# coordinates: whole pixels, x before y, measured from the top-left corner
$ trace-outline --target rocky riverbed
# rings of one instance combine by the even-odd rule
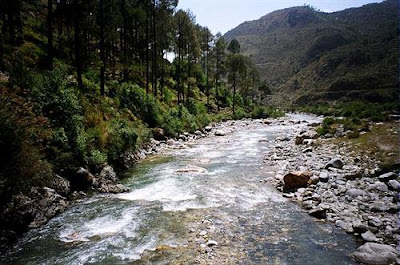
[[[353,253],[357,261],[367,264],[392,264],[400,262],[396,253],[400,253],[399,244],[400,235],[399,222],[399,202],[400,180],[398,171],[385,172],[380,168],[376,156],[362,156],[355,151],[351,143],[334,141],[330,139],[320,139],[315,131],[315,124],[307,129],[300,128],[278,138],[274,142],[274,149],[267,153],[264,160],[267,166],[278,166],[280,169],[275,176],[264,180],[275,185],[277,189],[283,192],[283,196],[299,203],[305,211],[315,218],[333,223],[347,232],[353,234],[366,244]],[[283,125],[291,122],[290,120],[277,121]]]
[[[38,255],[38,265],[41,259],[50,262],[61,252],[66,254],[64,259],[67,265],[69,257],[78,257],[105,263],[96,253],[101,248],[112,256],[125,257],[119,262],[136,260],[135,264],[161,263],[166,260],[176,263],[216,264],[281,262],[319,264],[330,264],[350,248],[330,227],[318,227],[319,222],[331,223],[356,237],[363,245],[352,255],[355,260],[368,264],[396,264],[396,247],[399,237],[398,214],[398,201],[399,179],[397,171],[381,172],[379,158],[357,152],[350,143],[317,137],[315,119],[304,120],[290,116],[278,119],[229,121],[212,124],[193,134],[185,133],[174,139],[164,139],[161,131],[157,131],[158,139],[152,139],[148,146],[134,153],[126,154],[123,158],[127,168],[134,165],[140,160],[158,153],[166,157],[173,155],[178,161],[155,168],[153,174],[139,176],[121,185],[113,169],[107,165],[97,174],[91,174],[87,169],[77,169],[74,179],[67,180],[58,176],[50,187],[32,189],[31,195],[16,197],[10,207],[17,209],[16,213],[28,213],[27,223],[31,228],[39,227],[54,216],[63,212],[78,198],[85,196],[84,190],[112,193],[131,191],[125,195],[107,195],[85,200],[78,200],[73,209],[50,223],[40,233],[53,242],[55,231],[60,230],[60,240],[68,242],[68,248],[60,246],[54,256],[50,253],[42,253],[48,257]],[[291,201],[297,203],[318,222],[314,226],[294,207],[290,206]],[[153,231],[136,231],[138,220],[144,213],[147,217],[140,222],[150,222],[145,228]],[[34,233],[20,244],[29,244],[38,240]],[[313,260],[308,260],[307,249],[316,251]],[[34,244],[39,252],[48,240]],[[18,247],[12,260],[19,260],[19,251],[24,247]],[[87,244],[85,253],[79,252],[79,244]],[[96,218],[95,213],[108,212]],[[344,264],[352,264],[349,260],[343,259]],[[86,219],[86,210],[92,219]],[[120,248],[113,249],[117,241]],[[29,258],[29,245],[25,256]],[[168,229],[159,236],[160,230]],[[144,177],[142,185],[139,177]],[[76,249],[69,244],[78,245]],[[135,247],[130,244],[134,239]],[[93,227],[102,224],[102,228]]]

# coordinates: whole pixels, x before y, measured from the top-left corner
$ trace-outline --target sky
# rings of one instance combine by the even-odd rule
[[[342,10],[353,7],[359,7],[365,4],[383,2],[379,0],[179,0],[178,9],[188,10],[189,9],[193,12],[196,17],[196,22],[201,25],[209,28],[213,34],[220,32],[223,34],[246,21],[255,20],[273,11],[285,8],[307,4],[319,9],[324,12],[332,12]]]

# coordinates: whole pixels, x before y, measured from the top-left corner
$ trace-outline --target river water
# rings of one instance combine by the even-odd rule
[[[289,134],[296,128],[307,126],[307,122],[285,124],[279,123],[268,125],[254,121],[246,126],[246,122],[238,122],[235,130],[223,137],[209,137],[187,144],[187,148],[167,151],[159,155],[148,158],[127,174],[123,182],[133,190],[129,193],[113,195],[96,195],[83,200],[41,228],[29,232],[3,260],[2,264],[166,264],[261,264],[354,264],[348,255],[358,246],[353,238],[329,224],[317,222],[306,214],[294,203],[283,197],[270,184],[259,181],[274,174],[280,168],[267,168],[263,162],[264,155],[270,150],[276,137]],[[189,165],[205,168],[206,172],[178,173],[176,171]],[[317,117],[301,115],[290,115],[290,120],[313,122]],[[217,241],[218,245],[209,248],[202,245],[209,239]],[[169,246],[167,251],[158,251],[157,246]]]

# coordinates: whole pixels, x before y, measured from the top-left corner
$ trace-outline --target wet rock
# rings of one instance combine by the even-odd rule
[[[387,181],[392,180],[396,179],[397,175],[395,173],[391,172],[383,174],[379,176],[378,175],[378,180],[384,182],[389,182]]]
[[[197,129],[194,133],[195,135],[200,136],[202,135],[202,132],[198,130]]]
[[[342,160],[339,159],[339,158],[335,158],[331,160],[326,164],[325,168],[327,169],[330,168],[334,168],[341,169],[343,168],[343,164]]]
[[[388,183],[388,187],[390,190],[399,191],[400,191],[400,183],[396,180],[389,180]]]
[[[129,188],[128,188],[123,185],[119,183],[119,180],[113,168],[112,167],[107,165],[102,170],[97,178],[98,188],[99,191],[105,193],[120,193],[129,191]]]
[[[216,130],[214,134],[217,136],[225,136],[226,134],[226,132],[222,130]]]
[[[359,262],[365,264],[374,265],[378,265],[395,264],[396,262],[397,252],[395,248],[389,245],[380,244],[376,243],[367,243],[357,249],[353,254],[354,258]]]
[[[189,165],[185,167],[177,170],[174,172],[180,174],[189,173],[205,173],[208,171],[204,168],[192,165]]]
[[[367,231],[367,232],[361,234],[361,236],[363,239],[364,240],[368,242],[377,242],[378,240],[378,239],[371,231]]]
[[[297,188],[307,187],[308,184],[311,176],[312,176],[312,173],[307,171],[298,171],[296,172],[291,172],[285,175],[284,178],[284,189],[285,191],[294,190],[299,189]]]
[[[308,212],[309,215],[314,217],[318,219],[326,219],[327,217],[326,213],[326,209],[318,208],[314,209],[313,209]]]
[[[211,126],[207,126],[203,129],[207,132],[209,132],[213,129],[212,128]]]

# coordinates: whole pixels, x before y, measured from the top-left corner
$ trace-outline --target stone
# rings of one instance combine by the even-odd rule
[[[218,242],[213,240],[208,240],[206,244],[208,247],[214,246],[218,245]]]
[[[314,217],[318,219],[325,219],[327,218],[326,211],[325,209],[319,208],[314,208],[316,209],[311,209],[308,213],[309,215]]]
[[[312,150],[312,147],[309,147],[307,148],[302,151],[303,153],[307,153],[312,152],[313,148]]]
[[[201,167],[190,165],[189,165],[185,167],[177,170],[174,172],[178,174],[191,173],[206,173],[207,171],[206,169]]]
[[[63,196],[66,196],[70,194],[71,188],[70,182],[66,179],[65,179],[58,175],[54,175],[51,181],[49,186],[54,189],[57,193]]]
[[[123,185],[119,183],[119,179],[117,175],[112,167],[108,165],[106,165],[101,171],[97,179],[98,187],[99,188],[97,188],[99,192],[108,193],[120,193],[129,191],[129,188],[128,188]]]
[[[81,167],[70,177],[70,182],[72,190],[78,190],[78,191],[82,190],[86,190],[92,186],[94,181],[94,176],[87,170]]]
[[[396,264],[397,252],[395,248],[389,245],[368,242],[360,247],[352,254],[355,259],[359,262],[364,264],[373,265],[377,265]]]
[[[203,129],[207,132],[209,132],[213,129],[212,128],[211,126],[207,126]]]
[[[202,132],[198,130],[197,129],[194,133],[195,135],[200,136],[202,135]]]
[[[347,232],[348,233],[353,233],[354,231],[354,230],[351,223],[341,220],[337,220],[335,223],[335,225],[341,228]]]
[[[364,192],[366,191],[359,189],[353,188],[348,190],[347,189],[346,195],[353,197],[364,196],[368,195],[367,194],[367,192]]]
[[[313,184],[314,185],[318,183],[319,181],[319,176],[317,176],[313,175],[313,177],[312,175],[309,181],[309,184]]]
[[[343,162],[338,158],[333,158],[335,159],[331,159],[326,165],[325,168],[327,169],[331,167],[333,168],[342,169],[343,167]]]
[[[166,139],[165,132],[162,128],[155,128],[151,130],[153,131],[152,132],[154,139],[158,140],[162,141],[160,140],[164,140]]]
[[[373,212],[385,212],[389,210],[391,208],[385,204],[381,202],[376,202],[378,203],[375,203],[370,206],[370,210]]]
[[[217,136],[225,136],[226,134],[226,132],[222,130],[216,130],[214,134]]]
[[[329,176],[327,172],[321,172],[319,175],[319,181],[324,183],[328,182],[329,178]]]
[[[389,180],[387,186],[388,184],[388,188],[391,190],[398,191],[400,191],[400,183],[396,180]]]
[[[296,172],[291,172],[285,175],[284,178],[284,190],[295,190],[299,188],[306,187],[308,187],[307,186],[312,175],[312,173],[307,171],[298,171]]]
[[[295,145],[301,145],[303,143],[304,139],[302,136],[297,136],[295,139]]]
[[[361,236],[363,239],[364,240],[368,242],[377,242],[378,240],[378,238],[370,231],[366,231],[366,232],[361,234]]]
[[[387,182],[390,180],[392,180],[396,179],[397,175],[395,173],[391,172],[383,174],[379,176],[378,175],[378,180],[386,183]]]
[[[380,182],[376,182],[374,183],[370,185],[369,185],[367,189],[370,190],[374,190],[383,192],[387,192],[388,190],[388,186],[384,183]]]
[[[366,232],[367,230],[368,232],[368,225],[365,224],[360,221],[356,221],[352,223],[352,227],[353,227],[355,233],[357,233],[361,234]]]

